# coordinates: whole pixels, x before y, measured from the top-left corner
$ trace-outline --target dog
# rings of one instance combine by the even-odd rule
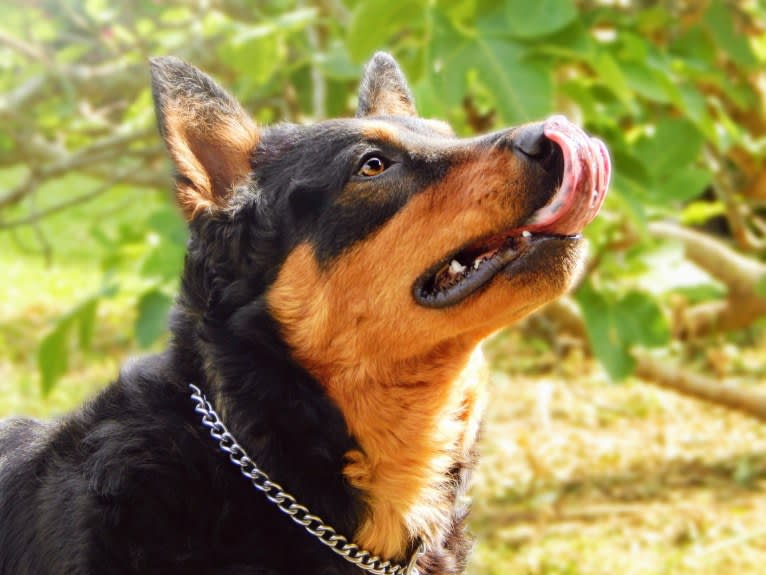
[[[174,57],[151,59],[152,88],[159,127],[175,169],[176,198],[191,230],[180,290],[170,321],[171,339],[167,351],[127,363],[117,380],[77,411],[55,423],[18,418],[0,423],[0,575],[319,575],[364,573],[438,575],[463,574],[471,542],[465,528],[466,498],[486,396],[479,342],[565,292],[577,276],[583,256],[582,229],[596,216],[607,192],[610,168],[606,147],[561,116],[468,139],[458,139],[446,123],[418,117],[409,87],[395,59],[378,52],[365,67],[356,117],[302,125],[257,126],[236,100],[204,73]]]

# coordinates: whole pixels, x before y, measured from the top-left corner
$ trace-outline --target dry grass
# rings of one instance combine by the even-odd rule
[[[510,375],[507,359],[515,348],[525,347],[513,332],[491,343],[488,350],[497,363],[505,363],[505,371],[494,373],[493,395],[483,441],[483,456],[474,496],[473,527],[479,541],[472,565],[471,574],[576,575],[752,575],[764,573],[766,551],[766,427],[752,419],[635,381],[622,385],[610,384],[592,362],[576,357],[559,363],[551,376],[529,376],[530,363],[546,354],[521,355],[522,369]]]

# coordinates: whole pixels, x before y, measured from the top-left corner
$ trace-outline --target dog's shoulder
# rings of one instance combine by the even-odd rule
[[[46,440],[50,435],[53,425],[49,423],[43,422],[28,418],[17,417],[4,420],[0,420],[0,482],[3,478],[4,470],[14,468],[19,462],[31,460],[37,452],[41,451],[44,447]]]

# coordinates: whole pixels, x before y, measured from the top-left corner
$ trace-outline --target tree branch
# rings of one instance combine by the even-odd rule
[[[33,213],[27,216],[10,221],[4,222],[0,220],[0,230],[10,229],[28,225],[33,225],[46,217],[62,211],[66,209],[89,201],[109,191],[119,180],[114,180],[103,184],[92,191],[54,205],[39,211],[33,211]]]
[[[686,309],[677,314],[674,331],[681,338],[700,336],[719,331],[729,331],[745,328],[761,317],[766,316],[766,299],[757,293],[755,287],[762,278],[766,277],[766,264],[740,254],[720,241],[706,234],[665,222],[654,222],[648,225],[653,236],[678,241],[684,246],[686,257],[694,263],[727,286],[729,292],[725,301],[707,302]]]
[[[638,377],[687,396],[706,401],[733,409],[766,422],[766,394],[719,382],[703,376],[686,371],[679,367],[665,364],[645,353],[633,353],[638,365],[635,373]]]

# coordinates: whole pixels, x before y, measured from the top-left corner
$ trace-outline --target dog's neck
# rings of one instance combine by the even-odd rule
[[[343,369],[317,369],[314,373],[328,394],[341,409],[350,431],[361,448],[348,452],[344,474],[351,484],[363,492],[369,511],[355,537],[357,543],[384,557],[401,558],[410,546],[413,537],[419,537],[432,547],[440,547],[448,535],[458,492],[460,471],[473,463],[475,443],[483,413],[485,365],[479,349],[456,340],[439,347],[425,356],[382,366],[372,361]]]
[[[233,334],[216,320],[203,319],[204,312],[191,308],[182,294],[171,323],[173,335],[170,352],[176,373],[185,393],[190,382],[202,388],[231,432],[258,464],[274,480],[280,483],[315,514],[324,518],[341,533],[351,535],[357,531],[364,511],[361,496],[342,476],[343,456],[357,446],[349,432],[342,414],[312,376],[293,361],[270,322],[257,306],[243,323],[249,332]],[[230,465],[222,456],[219,463],[225,467]],[[246,481],[234,475],[234,481]],[[308,449],[306,439],[312,439]]]
[[[314,399],[324,409],[334,408],[341,413],[324,416],[328,428],[299,434],[302,438],[314,437],[316,441],[328,441],[343,462],[341,472],[349,491],[350,500],[364,505],[347,503],[346,517],[336,518],[339,510],[322,501],[306,501],[312,511],[338,523],[358,545],[382,557],[403,561],[418,538],[439,549],[450,534],[464,469],[472,467],[476,439],[483,413],[485,369],[475,338],[453,339],[420,356],[394,362],[369,359],[351,362],[325,354],[326,363],[317,366],[298,357],[274,357],[271,343],[280,337],[274,325],[262,327],[271,320],[260,315],[245,323],[260,326],[270,343],[265,347],[258,341],[233,343],[229,332],[221,345],[214,344],[218,338],[208,325],[206,340],[213,343],[208,351],[196,350],[197,360],[221,415],[244,446],[260,441],[253,433],[264,433],[257,422],[264,417],[254,412],[267,411],[269,421],[278,418],[283,407],[277,399],[263,397],[263,392],[290,394],[289,389],[296,385],[306,388],[308,378],[315,381]],[[263,461],[265,471],[296,468],[295,458],[307,457],[305,447],[280,451],[291,461]],[[281,381],[267,385],[259,380],[267,377],[263,360],[275,369]],[[302,486],[295,486],[296,477],[276,477],[291,487],[298,498],[303,498]],[[288,430],[295,426],[297,414],[288,414],[280,426]],[[197,323],[198,314],[187,315],[187,330]],[[184,342],[183,333],[176,333],[177,346]],[[320,462],[305,462],[314,468]]]

